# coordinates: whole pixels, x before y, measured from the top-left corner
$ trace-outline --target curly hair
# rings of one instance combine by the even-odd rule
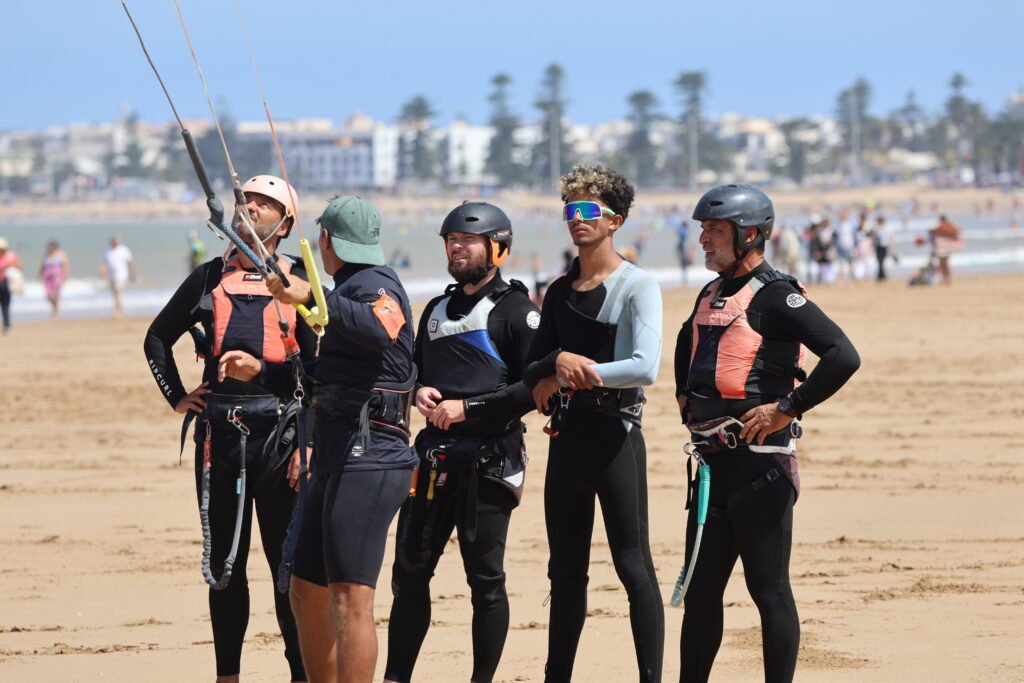
[[[625,220],[634,201],[634,189],[620,173],[610,168],[594,163],[576,165],[565,175],[561,177],[560,184],[561,197],[564,203],[572,193],[585,193],[599,196],[603,202]]]

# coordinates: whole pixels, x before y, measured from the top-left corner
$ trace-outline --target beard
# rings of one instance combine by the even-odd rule
[[[486,258],[476,261],[470,260],[461,262],[449,261],[448,268],[448,272],[458,284],[463,285],[476,283],[485,277],[489,271],[489,267]]]
[[[265,243],[268,239],[276,230],[280,226],[276,221],[266,221],[260,222],[253,218],[249,214],[248,218],[259,240]],[[251,246],[255,246],[252,232],[248,229],[241,210],[236,212],[232,222],[232,227],[242,240]]]
[[[714,249],[710,252],[705,252],[704,256],[706,268],[713,272],[721,273],[727,270],[735,264],[736,258],[731,246],[729,247],[719,247]]]

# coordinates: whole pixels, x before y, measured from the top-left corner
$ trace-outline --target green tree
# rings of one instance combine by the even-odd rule
[[[844,148],[849,154],[849,175],[854,182],[861,182],[864,177],[863,151],[871,137],[867,133],[871,124],[868,113],[872,94],[872,87],[866,79],[859,77],[850,88],[842,90],[837,99],[836,114],[843,136]]]
[[[429,139],[430,121],[436,114],[425,97],[421,95],[417,95],[402,105],[398,120],[407,130],[411,131],[411,141],[406,139],[405,135],[400,136],[399,153],[399,178],[415,178],[419,180],[428,180],[435,179],[437,175],[437,166],[436,154]]]
[[[687,71],[681,73],[673,83],[683,103],[683,112],[680,120],[684,134],[680,143],[686,153],[684,161],[677,166],[679,181],[684,180],[689,187],[696,188],[701,164],[702,114],[703,100],[708,91],[708,79],[705,71]]]
[[[137,112],[131,111],[125,117],[123,124],[125,132],[125,146],[118,169],[119,175],[132,178],[139,178],[145,175],[142,163],[142,149],[139,143],[139,118]]]
[[[533,105],[542,112],[542,124],[541,141],[534,149],[532,166],[539,182],[554,187],[558,186],[560,176],[570,168],[572,163],[572,148],[567,142],[567,132],[563,123],[565,109],[568,103],[564,93],[565,72],[557,63],[552,63],[545,70],[542,80],[540,93]],[[547,172],[547,183],[542,179]]]
[[[798,184],[802,183],[807,174],[808,168],[808,154],[810,146],[802,134],[813,129],[815,125],[809,120],[803,117],[784,121],[779,127],[783,133],[788,150],[788,156],[784,168],[786,175]]]
[[[649,90],[638,90],[628,96],[629,113],[628,117],[631,124],[631,132],[626,142],[624,151],[631,176],[638,185],[649,185],[655,180],[657,160],[656,150],[651,140],[651,130],[653,122],[658,119],[657,109],[659,105],[658,99]]]
[[[518,159],[515,131],[520,127],[520,119],[511,111],[508,89],[512,79],[507,74],[498,73],[491,80],[493,90],[488,99],[492,106],[490,124],[494,129],[494,135],[491,139],[486,167],[487,171],[497,176],[500,186],[511,186],[525,181],[526,169]]]

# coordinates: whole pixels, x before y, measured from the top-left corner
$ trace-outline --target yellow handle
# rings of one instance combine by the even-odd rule
[[[314,300],[314,306],[309,308],[301,304],[295,304],[296,309],[308,326],[314,330],[318,336],[322,336],[329,321],[329,316],[318,267],[314,259],[308,240],[302,239],[300,243],[301,254]]]

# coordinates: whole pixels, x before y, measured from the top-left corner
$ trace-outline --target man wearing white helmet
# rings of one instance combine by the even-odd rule
[[[145,351],[151,372],[170,407],[196,421],[196,484],[204,530],[203,572],[210,586],[209,600],[219,682],[237,681],[249,609],[246,567],[255,506],[262,544],[272,577],[276,577],[299,477],[294,365],[295,352],[307,366],[316,359],[316,335],[297,318],[294,307],[275,304],[261,273],[245,255],[232,250],[196,267],[151,324],[145,340]],[[247,204],[237,207],[233,228],[258,253],[260,241],[268,253],[276,256],[280,241],[288,236],[295,219],[296,193],[280,178],[261,174],[243,185]],[[275,607],[292,681],[306,681],[294,618],[286,594],[274,592]],[[205,359],[203,382],[189,393],[183,386],[171,351],[174,344],[185,332],[192,332],[198,355]],[[282,270],[292,279],[306,279],[302,262],[286,256],[277,261]],[[288,324],[288,339],[282,336],[280,317]]]

